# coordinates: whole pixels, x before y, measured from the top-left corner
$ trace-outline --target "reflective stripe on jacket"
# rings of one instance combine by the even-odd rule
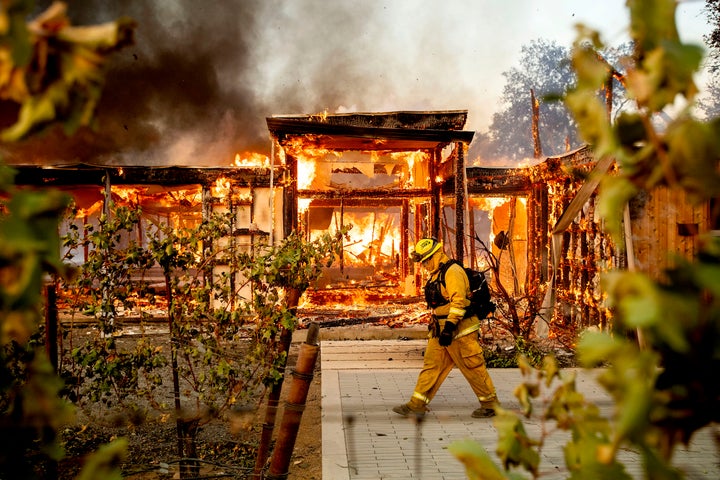
[[[440,285],[441,293],[448,303],[437,307],[433,309],[433,313],[438,319],[440,323],[440,329],[442,330],[445,321],[450,321],[458,326],[455,337],[463,336],[478,330],[480,323],[479,319],[474,315],[464,318],[466,308],[471,304],[469,298],[470,292],[469,281],[465,272],[461,265],[457,264],[453,264],[446,270],[444,280],[444,285]],[[446,254],[442,253],[438,263],[441,265],[451,260]],[[431,281],[436,280],[439,274],[439,268],[431,275]]]

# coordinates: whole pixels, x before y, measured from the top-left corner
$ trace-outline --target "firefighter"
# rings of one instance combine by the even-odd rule
[[[425,351],[423,368],[419,374],[415,388],[409,402],[395,407],[393,411],[404,416],[413,415],[424,415],[430,402],[454,366],[459,368],[479,400],[480,406],[472,412],[472,418],[487,418],[495,415],[495,408],[498,404],[495,388],[485,365],[483,352],[478,340],[480,320],[475,314],[466,315],[466,308],[471,303],[468,299],[470,291],[468,277],[460,264],[451,261],[444,251],[442,242],[432,238],[423,238],[415,244],[412,260],[419,263],[431,275],[425,286],[425,298],[433,313],[427,347]],[[444,269],[444,286],[440,279],[440,274]]]

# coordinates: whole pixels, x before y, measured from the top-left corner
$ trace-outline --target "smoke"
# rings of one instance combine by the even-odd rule
[[[67,138],[59,127],[13,146],[8,156],[13,163],[76,163],[159,165],[231,166],[236,153],[247,151],[269,153],[270,143],[265,118],[277,113],[317,113],[326,110],[377,108],[378,104],[362,103],[362,99],[377,98],[393,101],[393,92],[380,86],[376,77],[397,68],[408,68],[407,59],[399,58],[379,70],[374,49],[379,47],[380,33],[372,17],[379,4],[349,9],[347,3],[318,1],[300,2],[241,0],[220,2],[131,0],[120,2],[108,0],[69,0],[68,12],[74,25],[87,25],[112,21],[122,16],[132,17],[137,23],[135,43],[114,54],[110,61],[103,95],[98,109],[96,129],[84,129]],[[49,1],[38,2],[38,12],[47,7]]]
[[[248,151],[270,154],[270,140],[265,118],[274,114],[291,114],[360,111],[431,110],[467,109],[471,86],[463,84],[456,69],[460,63],[452,61],[454,45],[446,45],[436,32],[452,28],[432,16],[430,8],[417,8],[414,2],[397,4],[378,1],[326,0],[230,0],[222,2],[200,2],[196,0],[124,0],[68,0],[68,12],[74,25],[99,24],[127,15],[137,21],[135,44],[112,55],[94,129],[83,129],[68,139],[59,127],[12,147],[11,163],[95,163],[102,164],[231,166],[236,153]],[[51,2],[38,2],[38,12]],[[411,23],[413,32],[399,27]]]
[[[113,1],[70,0],[68,11],[74,25],[97,24],[128,16],[137,21],[135,44],[112,55],[106,78],[106,84],[98,110],[96,128],[82,130],[68,139],[58,127],[19,144],[12,156],[14,160],[30,163],[76,162],[153,165],[231,165],[236,152],[270,150],[264,119],[267,113],[254,91],[253,67],[249,51],[257,35],[257,16],[263,1],[203,2],[188,0],[156,2],[151,0]],[[45,8],[49,2],[38,2],[38,10]]]
[[[84,129],[68,139],[59,128],[12,148],[12,163],[44,163],[77,162],[148,165],[230,165],[236,153],[248,151],[270,154],[270,140],[265,119],[274,114],[298,114],[416,110],[469,110],[467,129],[483,131],[498,108],[506,72],[514,65],[523,44],[533,38],[547,38],[569,46],[576,35],[574,24],[581,20],[616,33],[626,5],[620,0],[583,5],[571,0],[549,0],[541,5],[531,0],[517,0],[511,7],[496,1],[428,0],[225,0],[221,2],[193,0],[66,0],[74,25],[99,24],[127,15],[137,21],[136,44],[113,55],[94,130]],[[6,105],[0,104],[0,128],[7,126]],[[37,10],[45,9],[51,0],[37,1]]]

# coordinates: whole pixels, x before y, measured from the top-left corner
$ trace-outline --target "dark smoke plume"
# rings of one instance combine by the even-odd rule
[[[456,70],[461,64],[439,34],[437,22],[430,10],[374,0],[359,2],[355,0],[68,0],[68,11],[74,25],[99,24],[127,15],[137,22],[135,45],[121,50],[112,57],[95,130],[85,129],[68,139],[58,129],[11,148],[10,163],[97,163],[102,164],[230,166],[237,152],[251,151],[269,154],[271,144],[265,118],[277,114],[311,114],[324,112],[467,109],[472,85],[457,80]],[[406,33],[407,24],[414,27],[414,36]],[[38,12],[51,2],[38,2]]]
[[[74,25],[98,24],[128,15],[138,23],[134,44],[114,54],[110,62],[104,91],[97,114],[97,128],[83,129],[68,139],[58,127],[12,147],[11,163],[76,163],[167,165],[231,165],[236,152],[269,150],[269,142],[264,120],[266,112],[255,100],[247,53],[256,32],[255,14],[261,1],[199,2],[193,0],[165,1],[140,0],[120,1],[68,1],[68,11]],[[38,12],[50,3],[38,2]]]

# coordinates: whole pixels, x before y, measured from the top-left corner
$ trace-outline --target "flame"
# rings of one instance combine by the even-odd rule
[[[236,154],[234,162],[234,166],[244,168],[256,168],[260,167],[267,168],[270,166],[270,161],[269,157],[260,153],[254,152],[244,152],[241,156],[240,152]]]
[[[309,189],[312,184],[316,174],[316,164],[313,159],[305,157],[298,157],[297,162],[297,169],[298,173],[297,184],[299,190]]]
[[[283,144],[283,149],[287,155],[290,155],[294,157],[301,157],[320,158],[330,153],[336,153],[336,151],[316,146],[321,142],[319,136],[310,134],[287,139]]]
[[[219,177],[216,181],[214,186],[211,189],[211,193],[214,197],[222,199],[226,197],[230,192],[231,187],[231,183],[229,179],[225,177]]]
[[[418,150],[419,151],[405,152],[395,152],[390,154],[390,157],[394,160],[401,160],[406,162],[407,166],[407,178],[401,178],[405,185],[410,187],[414,186],[416,165],[420,165],[429,161],[429,155],[427,152]]]
[[[396,216],[390,213],[374,212],[372,214],[351,212],[344,212],[342,224],[352,226],[346,237],[343,246],[345,264],[364,265],[372,264],[378,266],[385,264],[393,264],[399,252],[400,231],[396,221]],[[335,224],[340,221],[332,223],[331,230],[335,230]]]
[[[324,109],[322,113],[317,115],[312,116],[323,122],[327,121],[327,116],[328,118],[329,113],[327,109]]]
[[[84,219],[90,216],[100,209],[103,204],[103,200],[98,200],[89,207],[87,208],[79,208],[75,214],[75,218],[80,219]]]
[[[197,205],[202,203],[202,191],[198,188],[193,188],[191,189],[183,189],[177,190],[161,197],[160,202],[163,206],[170,207],[179,203],[185,203],[191,205]]]
[[[309,209],[311,201],[311,199],[303,198],[299,198],[297,201],[298,205],[298,209],[299,213],[305,213]]]
[[[505,197],[471,197],[470,202],[473,207],[491,212],[495,209],[500,207],[509,201],[509,198]]]
[[[147,189],[139,187],[123,187],[112,185],[111,190],[112,194],[117,196],[123,201],[127,203],[134,204],[140,203],[140,198],[146,193]]]

